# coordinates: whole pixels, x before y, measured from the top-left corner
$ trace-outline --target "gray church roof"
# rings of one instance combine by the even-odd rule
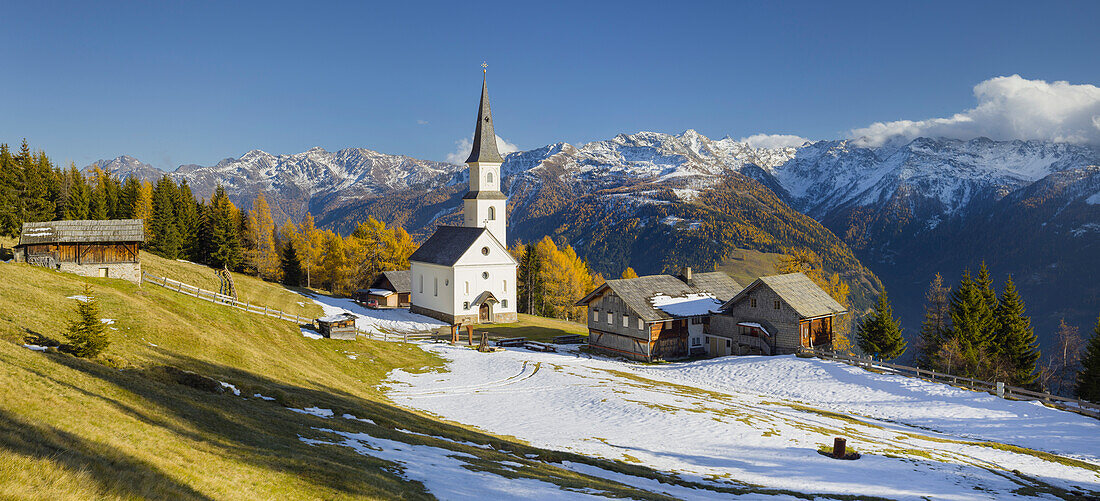
[[[483,77],[483,87],[473,142],[472,151],[466,162],[489,162],[502,163],[503,161],[498,151],[487,90],[487,82]]]
[[[62,243],[123,243],[144,242],[144,224],[142,219],[122,219],[120,220],[74,220],[43,222],[28,222],[23,224],[19,245],[51,244]]]
[[[410,256],[409,261],[413,261],[448,266],[454,265],[486,229],[478,227],[450,226],[439,226],[431,237],[426,241]]]
[[[690,283],[670,275],[651,275],[628,279],[609,280],[576,303],[577,306],[585,306],[608,289],[615,293],[633,312],[645,321],[656,321],[677,318],[662,309],[653,305],[652,299],[656,296],[684,297],[690,294],[710,293],[719,303],[733,296],[740,288],[739,284],[723,272],[695,274]],[[718,304],[713,304],[716,309]]]
[[[722,310],[731,306],[751,290],[762,285],[771,289],[802,318],[810,318],[845,313],[845,308],[820,287],[802,273],[792,273],[788,274],[761,277],[755,281],[723,305]]]

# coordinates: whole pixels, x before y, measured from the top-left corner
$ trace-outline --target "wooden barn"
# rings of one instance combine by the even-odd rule
[[[799,347],[830,349],[833,341],[833,325],[835,317],[846,313],[845,309],[826,292],[801,272],[759,278],[729,300],[712,316],[708,326],[708,353],[715,356],[745,354],[787,354],[796,352]]]
[[[356,291],[354,298],[357,302],[364,303],[372,299],[378,302],[379,307],[409,307],[410,303],[412,285],[411,274],[409,270],[386,271],[379,274],[372,283],[369,288]]]
[[[144,240],[144,221],[137,219],[121,220],[76,220],[24,223],[15,252],[15,260],[83,276],[117,278],[141,282],[140,247]]]
[[[712,310],[721,306],[722,302],[736,294],[742,287],[723,272],[693,274],[690,268],[684,268],[680,276],[654,275],[628,279],[609,280],[579,301],[576,306],[588,306],[589,347],[641,361],[668,360],[704,354],[704,329]]]
[[[357,317],[349,313],[341,313],[316,319],[318,330],[323,336],[334,339],[347,340],[355,340],[357,335],[357,331],[355,322]]]

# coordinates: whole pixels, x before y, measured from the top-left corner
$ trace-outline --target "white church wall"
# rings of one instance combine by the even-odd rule
[[[412,262],[410,266],[412,285],[411,303],[419,307],[443,313],[451,313],[454,300],[454,273],[452,268],[428,263]]]

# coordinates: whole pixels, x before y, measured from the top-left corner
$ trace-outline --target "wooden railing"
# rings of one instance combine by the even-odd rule
[[[143,281],[186,295],[200,299],[229,306],[244,311],[282,320],[295,322],[300,325],[313,324],[315,319],[300,316],[263,305],[256,305],[237,300],[232,297],[167,278],[155,276],[143,272]],[[397,342],[407,342],[433,339],[437,334],[432,331],[401,333],[392,333],[382,330],[377,331],[360,329],[357,325],[357,333],[369,339]]]
[[[1055,407],[1078,412],[1095,417],[1100,417],[1100,405],[1080,399],[1064,397],[1047,393],[1033,391],[996,382],[991,382],[908,366],[880,361],[869,358],[840,354],[835,352],[806,348],[800,348],[799,352],[811,354],[820,358],[839,361],[863,368],[873,368],[887,372],[965,387],[979,391],[988,392],[1004,398],[1011,398],[1019,400],[1038,400]]]

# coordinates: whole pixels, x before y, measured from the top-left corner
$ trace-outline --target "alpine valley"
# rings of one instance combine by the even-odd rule
[[[863,309],[885,284],[910,339],[916,336],[922,317],[923,294],[935,272],[954,284],[965,267],[975,269],[984,259],[999,283],[1011,272],[1027,304],[1038,334],[1046,346],[1061,318],[1074,325],[1090,325],[1100,305],[1100,151],[1089,146],[1037,141],[1001,142],[979,137],[968,141],[924,138],[872,147],[859,139],[808,142],[798,147],[760,148],[729,138],[714,141],[690,129],[679,135],[641,132],[576,146],[564,143],[508,154],[502,167],[509,204],[509,235],[526,242],[549,236],[566,240],[600,273],[616,276],[629,265],[643,275],[690,266],[700,269],[734,268],[750,254],[772,256],[789,248],[807,248],[820,255],[827,269],[840,272],[852,288],[852,309]],[[259,191],[266,195],[277,220],[313,213],[319,223],[346,232],[369,216],[401,225],[421,239],[440,224],[460,224],[465,167],[354,148],[331,152],[315,148],[295,155],[273,155],[257,149],[209,167],[185,164],[168,175],[188,182],[198,196],[208,197],[219,182],[238,206],[246,209]],[[127,155],[93,164],[114,174],[152,180],[164,173]]]

